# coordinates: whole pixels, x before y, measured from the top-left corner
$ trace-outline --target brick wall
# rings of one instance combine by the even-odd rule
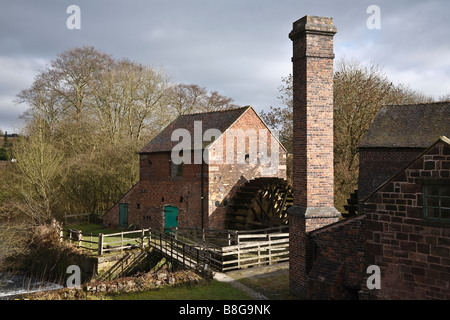
[[[307,299],[331,299],[336,300],[357,299],[364,273],[367,267],[365,259],[366,250],[365,247],[365,216],[357,216],[357,217],[339,222],[318,230],[314,231],[309,234],[310,247],[312,258],[307,280]]]
[[[420,155],[424,150],[424,148],[360,148],[359,152],[360,162],[358,189],[359,200],[362,200],[372,193],[378,187],[397,173]]]
[[[366,214],[368,263],[378,265],[381,269],[381,290],[365,291],[371,298],[380,299],[450,299],[450,223],[442,221],[432,221],[424,218],[423,207],[423,184],[439,181],[450,184],[450,147],[448,143],[440,141],[406,169],[397,175],[373,194],[364,204],[364,210]]]
[[[170,168],[170,153],[153,153],[151,154],[141,154],[140,158],[141,170],[141,179],[103,218],[103,222],[109,226],[118,226],[119,222],[119,205],[122,203],[128,203],[128,223],[144,228],[151,227],[157,230],[162,230],[164,227],[164,206],[173,206],[178,208],[178,223],[180,227],[200,227],[202,222],[201,211],[201,165],[197,164],[183,165],[183,177],[171,177]],[[207,170],[207,166],[204,166],[204,181],[208,180]],[[207,215],[205,210],[204,223],[207,224]],[[204,199],[206,209],[207,196]],[[183,197],[182,202],[180,198]]]
[[[289,258],[290,262],[289,265],[289,285],[291,293],[292,293],[305,299],[307,290],[307,274],[309,269],[307,266],[308,261],[312,261],[311,250],[307,246],[309,243],[305,230],[306,226],[304,217],[296,213],[290,213],[289,218]]]
[[[268,144],[267,149],[267,155],[271,155],[271,133],[260,119],[253,109],[249,109],[228,129],[233,130],[242,130],[247,133],[250,128],[255,131],[256,135],[248,135],[245,142],[245,148],[238,148],[238,142],[236,138],[232,144],[235,157],[234,163],[227,164],[223,158],[221,164],[210,164],[208,168],[209,172],[208,192],[209,196],[208,207],[209,228],[221,229],[225,228],[225,220],[227,209],[225,204],[229,203],[239,188],[246,182],[258,177],[278,177],[286,179],[286,150],[277,142],[273,145],[278,148],[278,169],[272,172],[270,164],[265,166],[258,163],[254,164],[250,163],[238,163],[238,156],[242,156],[245,161],[245,154],[250,154],[250,145],[258,146],[260,129],[264,131],[266,135]],[[217,146],[223,146],[222,155],[226,158],[226,152],[229,141],[227,141],[227,132],[217,141],[216,147],[212,147],[210,151],[210,158],[218,155]],[[257,151],[265,151],[258,148]]]

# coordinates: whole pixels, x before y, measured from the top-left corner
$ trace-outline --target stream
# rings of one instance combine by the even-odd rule
[[[53,283],[48,282],[44,282],[22,275],[5,272],[0,274],[0,300],[11,299],[18,295],[42,291],[58,290],[64,288],[61,285]]]

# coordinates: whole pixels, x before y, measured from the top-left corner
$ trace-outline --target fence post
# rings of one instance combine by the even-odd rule
[[[144,229],[142,229],[141,232],[141,250],[144,251]]]
[[[269,246],[268,250],[269,256],[269,265],[272,265],[272,252],[271,248],[272,242],[272,238],[270,234],[269,235]]]
[[[101,256],[103,253],[103,234],[101,233],[99,234],[98,245],[98,254]]]
[[[83,234],[82,236],[82,232],[81,229],[77,235],[78,241],[78,249],[81,245],[82,240]]]
[[[170,257],[172,272],[174,269],[173,254],[173,237],[171,237],[170,242]]]
[[[151,245],[151,241],[152,233],[150,227],[148,230],[148,238],[149,250]]]
[[[237,250],[238,264],[238,269],[240,269],[240,258],[241,260],[240,251],[240,245],[238,244]],[[238,237],[238,241],[239,243],[239,238]]]
[[[185,256],[185,243],[182,243],[182,247],[183,263],[183,269],[186,269]]]
[[[258,250],[257,248],[258,256],[258,267],[261,262],[261,247],[259,243],[258,245]]]

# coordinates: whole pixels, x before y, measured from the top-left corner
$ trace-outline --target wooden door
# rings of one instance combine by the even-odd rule
[[[173,228],[178,227],[178,208],[176,207],[170,206],[166,206],[164,211],[165,215],[165,224],[164,229],[165,227],[165,233],[169,233],[170,232],[170,228],[173,227]]]
[[[119,227],[126,228],[128,227],[128,204],[119,204]]]

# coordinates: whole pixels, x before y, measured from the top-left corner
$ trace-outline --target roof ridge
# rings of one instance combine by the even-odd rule
[[[225,112],[236,111],[238,110],[251,108],[252,106],[248,105],[250,106],[244,106],[236,108],[232,108],[220,110],[204,112],[199,112],[188,114],[180,115],[180,117],[185,117],[197,115],[202,115],[216,113],[221,113]]]
[[[390,104],[382,106],[384,107],[407,107],[411,106],[411,107],[415,106],[428,105],[435,105],[450,104],[450,100],[446,100],[444,101],[425,102],[417,103],[399,104]]]
[[[445,135],[443,136],[442,136],[437,139],[431,144],[422,152],[412,160],[409,163],[399,170],[374,190],[361,201],[363,204],[367,202],[369,198],[370,198],[384,187],[390,182],[394,179],[400,175],[407,169],[412,166],[414,162],[423,157],[433,148],[440,142],[442,142],[450,145],[450,139],[448,139]]]

